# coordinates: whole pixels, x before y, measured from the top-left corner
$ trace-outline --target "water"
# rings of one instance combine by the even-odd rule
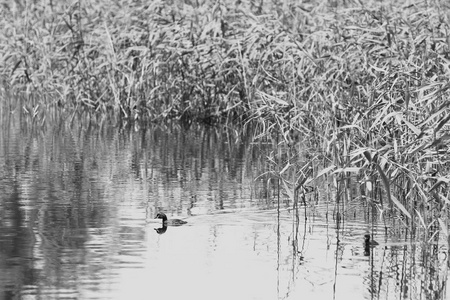
[[[278,203],[273,183],[256,177],[269,169],[268,157],[273,149],[271,144],[252,143],[250,136],[239,136],[236,131],[192,126],[189,130],[178,126],[120,127],[97,121],[95,126],[86,120],[62,121],[44,125],[21,119],[16,113],[2,118],[0,141],[0,299],[312,299],[443,299],[447,298],[448,250],[444,243],[418,243],[400,230],[387,226],[357,198],[338,208],[324,190],[320,190],[318,199],[308,196],[309,204],[296,210],[286,196]],[[161,220],[153,219],[158,212],[164,212],[171,218],[181,218],[189,222],[185,226],[168,227],[161,235],[155,230],[161,227]],[[373,232],[380,245],[367,248],[363,243],[366,232]],[[337,222],[333,217],[338,210],[346,215],[345,222]]]

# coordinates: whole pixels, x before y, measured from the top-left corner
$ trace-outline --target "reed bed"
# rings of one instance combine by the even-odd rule
[[[20,99],[20,108],[31,117],[43,119],[48,110],[73,111],[112,116],[117,119],[146,122],[177,119],[188,122],[257,124],[261,137],[275,138],[277,145],[287,150],[278,152],[272,174],[282,181],[281,185],[293,200],[315,179],[332,175],[337,197],[352,197],[346,191],[351,183],[358,185],[360,198],[377,206],[379,211],[399,212],[405,225],[418,224],[427,229],[435,227],[447,232],[449,194],[448,189],[449,93],[450,4],[443,0],[417,1],[319,1],[150,1],[64,1],[44,3],[17,0],[10,3],[3,2],[0,18],[0,76],[3,98]],[[311,153],[305,160],[297,154],[305,149]]]

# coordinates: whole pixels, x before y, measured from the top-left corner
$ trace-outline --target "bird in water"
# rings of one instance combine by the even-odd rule
[[[163,213],[158,213],[155,218],[156,219],[162,219],[163,225],[164,226],[180,226],[186,224],[187,222],[183,220],[177,219],[168,219],[166,215]]]
[[[364,245],[366,248],[371,247],[378,245],[379,245],[379,243],[372,239],[371,238],[370,234],[366,234],[364,237],[365,241],[364,239]]]
[[[366,256],[370,256],[371,251],[375,246],[379,245],[379,243],[372,239],[370,234],[366,234],[364,237],[364,255]]]

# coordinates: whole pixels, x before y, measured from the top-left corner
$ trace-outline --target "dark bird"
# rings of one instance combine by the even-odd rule
[[[180,226],[186,224],[187,222],[183,220],[177,219],[170,219],[170,221],[164,213],[158,213],[155,218],[156,219],[162,219],[163,225],[164,226]]]
[[[379,245],[379,243],[372,239],[371,238],[370,234],[366,234],[364,237],[364,246],[367,248],[372,247],[378,245]]]

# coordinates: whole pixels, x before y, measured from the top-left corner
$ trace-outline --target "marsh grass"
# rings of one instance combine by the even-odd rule
[[[263,1],[259,2],[221,1],[153,1],[145,4],[138,1],[64,1],[45,3],[22,1],[2,4],[0,28],[0,77],[3,92],[14,96],[7,99],[22,99],[19,105],[27,117],[44,123],[49,112],[64,111],[70,116],[84,113],[140,122],[174,119],[193,122],[257,125],[260,138],[276,139],[276,146],[287,150],[274,153],[272,161],[275,168],[268,173],[279,181],[288,196],[295,201],[299,191],[323,177],[332,177],[338,202],[341,196],[351,199],[350,185],[358,185],[361,199],[374,204],[381,212],[396,212],[404,216],[404,225],[417,224],[426,229],[438,226],[447,236],[448,193],[449,87],[449,24],[450,8],[446,1],[353,1]],[[308,161],[299,158],[300,150],[312,153]]]
[[[448,138],[449,105],[448,96],[448,27],[449,5],[443,2],[429,1],[425,2],[407,2],[369,8],[342,8],[316,15],[318,26],[302,39],[296,39],[302,50],[293,64],[285,63],[290,72],[283,72],[285,77],[278,81],[286,83],[285,88],[271,93],[257,91],[253,117],[262,121],[261,130],[270,134],[277,133],[281,138],[280,146],[285,145],[294,153],[304,151],[304,144],[310,145],[313,150],[322,149],[322,161],[316,159],[316,165],[323,164],[323,171],[316,171],[314,180],[326,174],[332,174],[336,195],[336,202],[351,199],[350,185],[359,185],[360,198],[377,206],[382,217],[394,212],[405,217],[399,220],[405,225],[419,224],[425,230],[438,228],[448,237]],[[275,154],[281,166],[273,170],[277,178],[282,177],[282,183],[289,181],[286,168],[296,165]],[[296,186],[281,185],[291,199]],[[294,50],[285,43],[285,53]],[[431,230],[431,237],[437,231]]]

